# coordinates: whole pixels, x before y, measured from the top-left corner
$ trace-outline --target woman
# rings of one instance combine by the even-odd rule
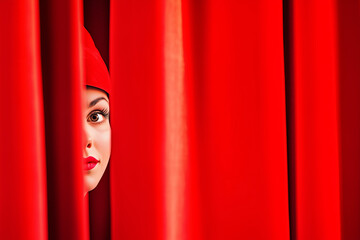
[[[86,88],[84,94],[83,93],[85,106],[83,109],[83,131],[84,137],[83,150],[84,172],[84,193],[93,190],[98,184],[104,173],[110,159],[111,147],[111,130],[109,118],[110,110],[109,100],[110,92],[110,80],[108,70],[97,49],[90,35],[83,26],[83,46],[85,69]]]

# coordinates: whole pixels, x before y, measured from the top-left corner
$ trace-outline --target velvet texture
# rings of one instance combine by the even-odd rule
[[[268,0],[256,1],[234,0],[172,0],[130,1],[120,0],[98,1],[93,0],[81,1],[14,0],[0,2],[0,98],[4,113],[0,121],[0,151],[1,157],[0,192],[0,239],[164,239],[168,240],[199,239],[349,240],[360,239],[360,73],[360,2],[352,0]],[[111,100],[112,153],[109,167],[98,187],[84,199],[82,190],[81,137],[81,92],[85,76],[81,31],[83,23],[89,31],[110,72],[112,88]]]

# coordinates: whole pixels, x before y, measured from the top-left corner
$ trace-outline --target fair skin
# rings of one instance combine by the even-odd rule
[[[83,109],[83,152],[84,174],[84,191],[85,195],[89,191],[93,190],[98,184],[105,171],[109,161],[111,150],[111,129],[109,119],[110,108],[109,105],[109,99],[107,95],[104,91],[91,87],[87,87],[84,94],[85,102],[85,106]]]

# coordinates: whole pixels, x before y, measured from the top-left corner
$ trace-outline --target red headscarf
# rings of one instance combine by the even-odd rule
[[[109,95],[111,94],[111,87],[109,73],[107,68],[99,52],[94,43],[92,38],[87,30],[82,26],[83,48],[84,55],[85,71],[85,85],[93,87],[98,88],[104,91]]]

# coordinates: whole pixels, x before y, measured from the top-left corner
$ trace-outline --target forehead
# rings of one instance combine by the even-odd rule
[[[85,93],[85,97],[88,103],[95,99],[100,98],[98,97],[102,97],[105,98],[108,102],[109,100],[107,95],[104,91],[94,88],[86,88]]]

